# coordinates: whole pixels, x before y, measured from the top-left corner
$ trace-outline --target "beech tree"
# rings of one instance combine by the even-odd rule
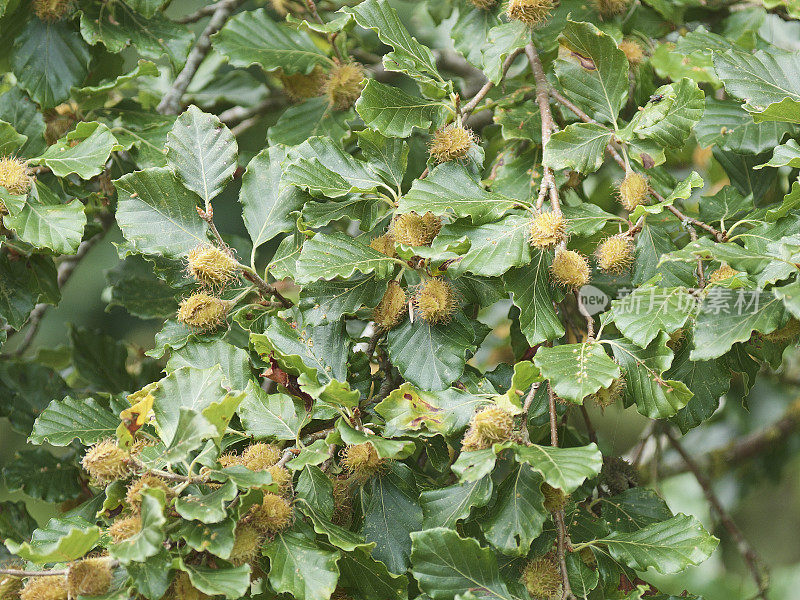
[[[737,410],[757,381],[773,381],[790,391],[800,325],[800,76],[798,2],[715,0],[444,0],[407,3],[384,0],[223,0],[204,5],[166,0],[0,0],[0,343],[0,413],[28,443],[1,466],[5,488],[51,504],[49,519],[33,520],[26,500],[0,502],[0,598],[27,600],[87,599],[508,600],[696,598],[691,589],[661,590],[653,574],[680,573],[711,558],[723,536],[747,566],[747,597],[768,598],[768,569],[717,496],[715,476],[750,477],[742,467],[769,463],[774,477],[795,446],[800,410],[776,397],[758,396],[784,415],[764,430]],[[104,303],[158,326],[149,347],[87,328],[71,327],[64,347],[37,343],[41,322],[92,248],[112,239],[120,260],[105,276]],[[671,509],[658,492],[658,483],[684,471],[693,474],[708,503],[712,525]],[[647,420],[637,445],[616,450],[602,432],[607,413],[628,408]],[[711,423],[727,425],[727,439],[692,446],[682,441]]]

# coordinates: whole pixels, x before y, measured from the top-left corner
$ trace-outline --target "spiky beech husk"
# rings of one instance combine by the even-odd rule
[[[149,472],[136,480],[128,487],[126,495],[126,501],[128,505],[137,510],[140,507],[142,499],[142,492],[146,489],[159,489],[163,491],[167,499],[172,497],[174,493],[167,483],[161,478]]]
[[[377,474],[382,470],[385,464],[385,460],[380,457],[372,443],[365,442],[360,444],[348,445],[342,452],[341,464],[345,469],[353,480],[359,483],[363,483]]]
[[[344,63],[333,68],[324,84],[324,90],[332,107],[338,110],[346,110],[350,108],[360,96],[362,90],[364,86],[364,71],[362,66],[357,63]]]
[[[333,489],[334,509],[331,521],[335,524],[345,526],[351,524],[353,513],[351,483],[350,477],[345,474],[338,477],[333,478]]]
[[[317,64],[309,74],[297,73],[287,75],[282,72],[278,72],[278,77],[284,89],[285,94],[293,101],[298,102],[306,99],[320,96],[323,93],[326,79],[326,74],[320,66]]]
[[[32,7],[35,14],[40,20],[47,22],[53,22],[61,20],[71,12],[73,5],[72,0],[34,0]]]
[[[242,465],[253,471],[260,471],[265,470],[274,465],[281,459],[281,449],[276,445],[262,442],[249,445],[242,453],[240,460]]]
[[[488,10],[492,8],[497,4],[497,0],[469,0],[475,8],[482,10]]]
[[[606,487],[612,495],[620,494],[630,488],[638,486],[639,478],[637,469],[630,463],[620,457],[604,457],[600,476],[600,480]]]
[[[800,335],[800,321],[792,317],[784,326],[771,333],[764,335],[764,338],[770,341],[779,343],[789,341],[796,341]]]
[[[67,580],[67,586],[70,597],[85,596],[99,596],[108,593],[113,579],[113,572],[109,559],[105,557],[99,558],[89,558],[74,562],[69,565]]]
[[[293,510],[291,503],[286,499],[277,494],[271,493],[266,493],[261,504],[253,506],[250,510],[249,516],[247,522],[263,533],[276,533],[288,527],[291,521]]]
[[[43,576],[41,577],[32,577],[27,580],[19,595],[20,600],[68,600],[68,594],[66,576]]]
[[[413,299],[416,310],[424,321],[433,324],[440,324],[449,322],[458,307],[458,299],[455,289],[449,281],[441,278],[427,278],[418,288]]]
[[[290,471],[284,467],[279,465],[272,465],[266,469],[270,474],[274,483],[278,485],[278,493],[285,496],[291,492],[293,483]]]
[[[222,287],[237,278],[239,269],[238,263],[227,249],[223,249],[210,244],[204,244],[194,248],[187,254],[187,273],[203,286],[214,287]]]
[[[604,272],[618,275],[628,270],[633,262],[635,249],[630,237],[624,234],[619,234],[610,237],[603,241],[597,248],[595,252],[598,267]]]
[[[427,238],[431,241],[439,234],[443,224],[441,218],[429,211],[422,215],[422,222],[425,229]]]
[[[116,544],[132,537],[141,531],[142,524],[140,515],[135,514],[130,516],[118,517],[107,530]]]
[[[370,247],[384,255],[390,257],[396,257],[396,251],[394,238],[388,234],[384,234],[375,238],[370,241]]]
[[[440,231],[442,224],[441,219],[432,213],[428,212],[423,215],[413,212],[397,215],[392,221],[390,233],[395,242],[410,246],[422,246],[429,245]]]
[[[530,241],[533,246],[539,248],[551,248],[566,240],[566,220],[561,213],[557,213],[552,211],[548,211],[540,214],[533,218],[530,229]]]
[[[632,38],[625,38],[618,45],[619,49],[622,50],[630,64],[635,66],[641,64],[645,58],[645,51],[641,44]]]
[[[441,129],[437,130],[434,134],[429,146],[430,155],[433,160],[438,163],[448,162],[466,157],[474,142],[474,135],[472,131],[459,124],[451,124]]]
[[[389,282],[387,289],[379,303],[373,311],[373,321],[378,328],[383,331],[387,331],[391,329],[401,322],[405,317],[407,313],[407,305],[408,299],[405,291],[398,282],[393,280]]]
[[[510,0],[506,11],[508,19],[521,21],[530,27],[536,27],[545,21],[550,15],[555,5],[554,0]]]
[[[731,278],[739,274],[739,272],[731,267],[726,263],[723,263],[720,267],[710,274],[708,278],[708,284],[712,285]]]
[[[566,288],[577,289],[588,283],[590,279],[590,270],[587,258],[578,252],[570,250],[557,250],[551,266],[551,275],[555,283]]]
[[[23,586],[23,581],[21,578],[9,575],[0,574],[0,598],[12,600],[19,597],[19,593]],[[17,568],[5,565],[3,568]]]
[[[569,499],[569,495],[559,488],[556,488],[546,483],[542,483],[541,487],[541,491],[544,497],[543,506],[549,512],[556,512],[562,510],[566,505]]]
[[[17,195],[27,194],[31,188],[33,179],[31,176],[26,162],[22,160],[9,156],[0,157],[0,187],[4,187],[10,194]]]
[[[352,600],[352,597],[342,588],[337,586],[331,596],[330,600]]]
[[[597,10],[601,16],[608,17],[614,16],[625,12],[631,4],[631,0],[594,0],[595,5]]]
[[[498,406],[490,405],[477,412],[472,418],[470,424],[471,428],[477,433],[480,438],[488,442],[493,443],[506,441],[511,438],[513,431],[513,415],[504,409]]]
[[[210,600],[211,596],[209,596],[197,589],[191,584],[191,580],[186,572],[181,571],[177,574],[164,598],[179,600]]]
[[[66,134],[81,117],[80,109],[75,102],[68,102],[57,106],[55,108],[45,111],[44,118],[46,127],[45,132],[45,139],[49,146]]]
[[[182,300],[179,306],[177,320],[192,328],[205,331],[215,329],[224,322],[231,305],[231,303],[216,296],[203,292],[198,292]]]
[[[118,447],[116,441],[108,438],[90,447],[82,459],[82,466],[97,483],[104,485],[127,477],[131,473],[130,456],[128,452]]]
[[[619,202],[625,210],[630,212],[640,205],[645,204],[649,196],[649,185],[645,176],[633,171],[629,171],[626,175],[625,179],[620,183],[618,193]]]
[[[604,409],[614,404],[617,400],[621,398],[625,390],[626,382],[624,376],[621,376],[616,379],[606,388],[601,388],[590,397],[594,404],[600,408]]]
[[[591,547],[586,547],[580,550],[579,555],[583,563],[590,567],[594,568],[597,562],[594,552]]]
[[[550,556],[546,556],[529,561],[524,567],[522,572],[521,581],[525,586],[531,597],[535,600],[553,600],[560,597],[561,589],[561,577],[560,570],[556,562]]]
[[[258,558],[261,546],[266,536],[254,526],[248,523],[239,523],[235,529],[234,542],[230,555],[228,559],[234,566],[239,566],[250,562]]]

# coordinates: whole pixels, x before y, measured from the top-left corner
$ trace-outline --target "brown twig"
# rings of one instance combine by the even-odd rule
[[[176,19],[175,22],[182,24],[188,24],[196,22],[207,16],[211,16],[224,0],[220,2],[213,3],[202,7],[193,13]]]
[[[769,586],[769,577],[767,568],[760,557],[750,545],[724,507],[714,491],[711,482],[703,473],[699,466],[683,447],[680,442],[670,430],[666,429],[664,433],[673,448],[681,457],[702,489],[707,500],[719,518],[720,522],[734,541],[758,588],[758,593],[756,597],[767,600],[766,592]]]
[[[487,81],[467,104],[463,105],[461,109],[461,115],[462,119],[467,117],[474,111],[477,106],[495,85],[492,81]],[[517,49],[507,56],[501,68],[501,79],[504,78],[513,61],[524,51],[521,49]]]
[[[316,4],[315,4],[314,0],[305,0],[306,4],[315,20],[321,25],[325,25],[324,21],[318,13]],[[340,62],[344,62],[344,59],[338,47],[336,46],[335,41],[337,33],[328,35],[328,40],[336,56]]]

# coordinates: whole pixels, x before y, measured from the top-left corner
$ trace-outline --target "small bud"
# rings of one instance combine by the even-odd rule
[[[470,0],[474,7],[481,10],[488,10],[492,8],[497,4],[497,0]]]
[[[62,576],[42,576],[40,577],[32,577],[27,580],[19,596],[21,600],[68,600],[68,594],[66,577]]]
[[[29,172],[26,161],[7,156],[0,158],[0,187],[4,187],[10,194],[17,195],[22,195],[26,194],[30,191],[33,180]]]
[[[198,292],[181,301],[177,315],[179,321],[193,328],[204,330],[213,330],[223,323],[230,308],[230,302],[204,292]]]
[[[548,556],[531,560],[525,566],[522,572],[521,581],[525,586],[531,597],[537,600],[554,600],[560,597],[561,593],[561,576],[559,567],[553,559]]]
[[[432,213],[428,212],[421,216],[415,212],[411,212],[398,215],[393,219],[390,232],[395,242],[409,246],[422,246],[429,245],[438,234],[442,226],[441,219]]]
[[[618,45],[619,49],[622,50],[630,64],[635,66],[641,64],[645,58],[645,52],[639,42],[631,38],[625,38]]]
[[[129,453],[118,447],[116,441],[110,439],[106,439],[90,447],[82,460],[82,466],[94,480],[103,485],[125,478],[131,473],[130,458]]]
[[[575,251],[567,250],[557,250],[551,266],[551,275],[555,283],[567,288],[577,289],[588,283],[590,279],[590,270],[588,260],[581,254]]]
[[[261,504],[253,506],[250,510],[248,521],[255,528],[264,533],[276,533],[283,530],[288,527],[291,521],[293,511],[292,506],[288,500],[274,493],[266,493]]]
[[[604,409],[614,404],[617,400],[621,398],[625,390],[626,382],[624,375],[612,381],[608,388],[601,388],[596,392],[590,396],[591,399],[598,408]]]
[[[392,236],[388,234],[384,234],[375,238],[370,241],[370,247],[384,255],[390,257],[396,257],[396,252],[394,240]]]
[[[551,248],[566,240],[566,221],[562,214],[549,211],[538,215],[531,221],[530,238],[531,245],[539,248]]]
[[[335,67],[329,75],[325,83],[324,88],[326,94],[332,107],[338,110],[346,110],[350,108],[360,96],[363,88],[364,72],[362,66],[356,63],[345,63]]]
[[[741,273],[731,267],[727,263],[723,263],[720,267],[710,274],[708,278],[708,285],[716,284],[731,278]]]
[[[258,558],[261,546],[264,541],[264,534],[251,524],[245,523],[239,523],[236,527],[235,531],[233,548],[228,559],[234,566],[240,566],[250,562]]]
[[[131,515],[124,517],[118,517],[109,528],[108,532],[112,537],[114,543],[119,543],[132,537],[141,531],[142,523],[139,515]]]
[[[257,443],[249,445],[242,453],[240,464],[253,471],[263,471],[276,464],[281,459],[281,449],[274,444],[264,443]]]
[[[206,243],[193,249],[187,254],[187,273],[202,285],[212,287],[220,287],[237,278],[238,268],[238,263],[228,251]]]
[[[359,483],[363,483],[381,471],[385,464],[385,460],[379,456],[372,443],[368,442],[354,445],[349,445],[343,450],[341,463],[353,480]]]
[[[407,297],[406,293],[398,282],[394,281],[390,281],[382,299],[373,311],[373,320],[377,327],[384,331],[390,330],[402,321],[407,313]]]
[[[460,125],[451,124],[441,129],[437,130],[434,134],[429,147],[429,151],[432,158],[438,163],[448,162],[466,157],[474,141],[474,135],[472,131]]]
[[[71,12],[72,4],[72,0],[34,0],[33,5],[33,10],[36,16],[42,21],[49,22],[53,22],[61,20]]]
[[[279,70],[278,77],[284,89],[285,94],[294,102],[299,102],[306,99],[320,96],[323,92],[326,79],[326,75],[320,66],[317,64],[309,74],[299,73],[295,73],[288,75]]]
[[[626,271],[632,265],[635,250],[634,246],[629,237],[623,234],[619,234],[608,238],[601,243],[597,248],[595,252],[598,267],[604,272],[618,275]]]
[[[274,483],[278,484],[278,494],[286,496],[292,491],[292,476],[288,469],[282,466],[276,465],[272,465],[266,469],[270,474]]]
[[[167,499],[171,498],[174,494],[173,490],[169,487],[165,481],[156,475],[149,473],[144,475],[135,481],[128,487],[126,495],[126,501],[133,509],[138,510],[141,504],[142,498],[142,492],[146,489],[159,489],[163,491]]]
[[[595,7],[602,17],[610,17],[621,14],[627,10],[631,3],[631,0],[595,0]]]
[[[569,495],[559,488],[556,488],[546,483],[543,482],[540,489],[544,497],[543,507],[549,512],[557,512],[563,509],[566,505],[569,499]]]
[[[67,586],[70,597],[74,598],[78,596],[98,596],[107,594],[111,586],[113,574],[109,559],[103,557],[83,559],[70,564],[67,577]]]
[[[522,22],[531,27],[536,27],[547,19],[555,6],[554,0],[510,0],[507,9],[507,17],[511,20],[517,20]]]
[[[637,207],[645,203],[649,195],[649,186],[646,178],[642,175],[633,171],[629,171],[619,187],[619,200],[624,209],[631,212]]]
[[[428,278],[418,288],[414,296],[414,303],[419,314],[427,322],[433,324],[439,324],[448,322],[459,306],[455,290],[450,282],[441,278]]]
[[[622,493],[628,489],[638,485],[639,477],[637,469],[630,463],[620,457],[604,457],[600,477],[601,483],[605,485],[611,495],[616,495]]]

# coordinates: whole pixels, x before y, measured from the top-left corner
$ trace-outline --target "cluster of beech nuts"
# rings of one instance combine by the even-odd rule
[[[286,95],[293,101],[300,101],[325,95],[331,107],[337,110],[347,110],[351,108],[359,97],[364,86],[364,69],[359,63],[337,63],[328,74],[317,64],[308,74],[300,72],[288,74],[281,71],[276,73]]]

